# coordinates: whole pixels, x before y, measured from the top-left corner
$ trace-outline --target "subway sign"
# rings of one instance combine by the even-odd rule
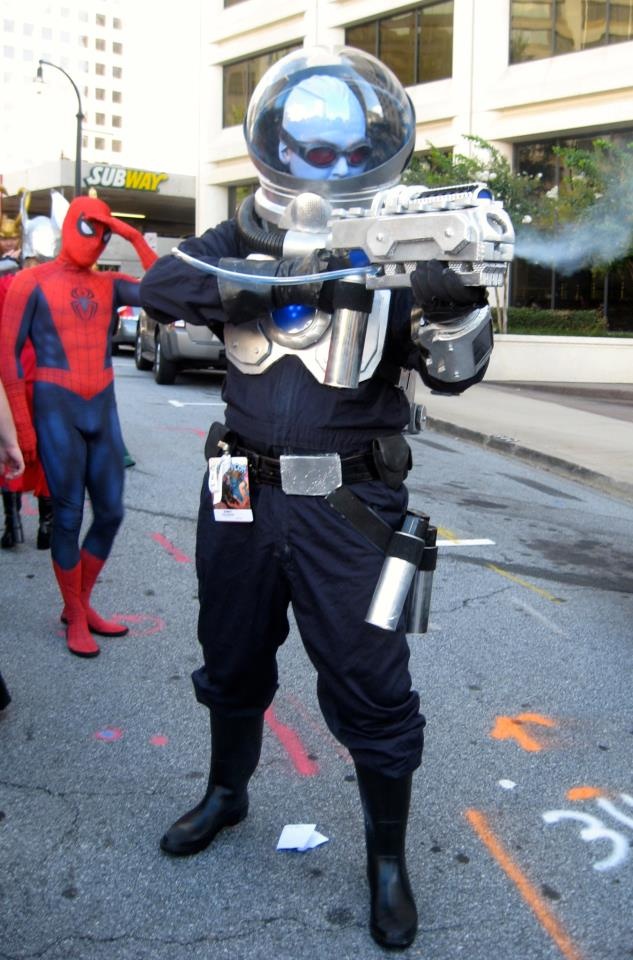
[[[115,188],[126,190],[134,190],[150,192],[158,192],[159,185],[168,179],[168,175],[164,173],[157,173],[146,170],[99,164],[92,167],[88,176],[83,181],[89,187]]]

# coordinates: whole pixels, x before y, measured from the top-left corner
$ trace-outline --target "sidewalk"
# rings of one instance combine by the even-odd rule
[[[421,391],[417,399],[426,406],[427,428],[483,444],[499,452],[524,459],[628,500],[633,500],[633,385],[535,384],[490,383],[483,381],[457,398]]]

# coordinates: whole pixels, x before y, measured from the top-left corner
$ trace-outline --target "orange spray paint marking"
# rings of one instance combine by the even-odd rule
[[[593,799],[604,795],[604,791],[599,788],[587,786],[579,786],[571,789],[567,791],[566,796],[568,800],[575,801],[589,799]]]
[[[514,739],[522,749],[531,752],[538,752],[543,749],[543,745],[525,730],[523,724],[528,723],[549,727],[555,727],[555,722],[549,718],[537,713],[523,713],[514,717],[500,716],[496,718],[495,725],[491,733],[492,738],[500,740]]]
[[[302,776],[313,776],[319,773],[318,765],[309,758],[300,739],[294,730],[280,722],[277,718],[272,707],[269,707],[264,716],[266,723],[285,749],[297,772]]]
[[[163,535],[159,533],[152,533],[152,539],[165,549],[168,554],[172,556],[175,561],[182,563],[190,563],[192,562],[191,558],[181,551]]]
[[[490,828],[486,816],[480,811],[469,809],[464,813],[471,827],[507,876],[512,882],[545,931],[554,942],[566,960],[583,960],[583,955],[569,936],[561,923],[555,916],[537,890]]]

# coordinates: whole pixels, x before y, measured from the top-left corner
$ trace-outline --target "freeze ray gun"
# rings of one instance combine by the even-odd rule
[[[409,277],[417,262],[434,259],[442,261],[459,275],[466,285],[502,286],[514,252],[515,235],[511,221],[501,202],[494,199],[488,187],[482,183],[471,183],[447,188],[429,189],[419,186],[399,186],[377,193],[370,209],[331,209],[327,200],[314,194],[302,194],[289,204],[278,225],[286,230],[283,248],[283,256],[295,256],[320,248],[341,254],[354,250],[362,250],[375,269],[366,276],[367,289],[395,288],[410,285]]]

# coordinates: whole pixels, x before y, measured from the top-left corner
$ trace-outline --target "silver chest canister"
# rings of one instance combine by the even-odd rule
[[[332,332],[331,315],[317,309],[313,317],[293,330],[281,330],[270,315],[241,324],[225,324],[225,347],[228,360],[244,374],[260,374],[285,356],[297,356],[319,383],[324,383],[330,350]],[[360,364],[359,380],[363,381],[372,376],[381,360],[387,328],[390,300],[390,290],[375,291],[372,310],[368,317],[366,336]]]

